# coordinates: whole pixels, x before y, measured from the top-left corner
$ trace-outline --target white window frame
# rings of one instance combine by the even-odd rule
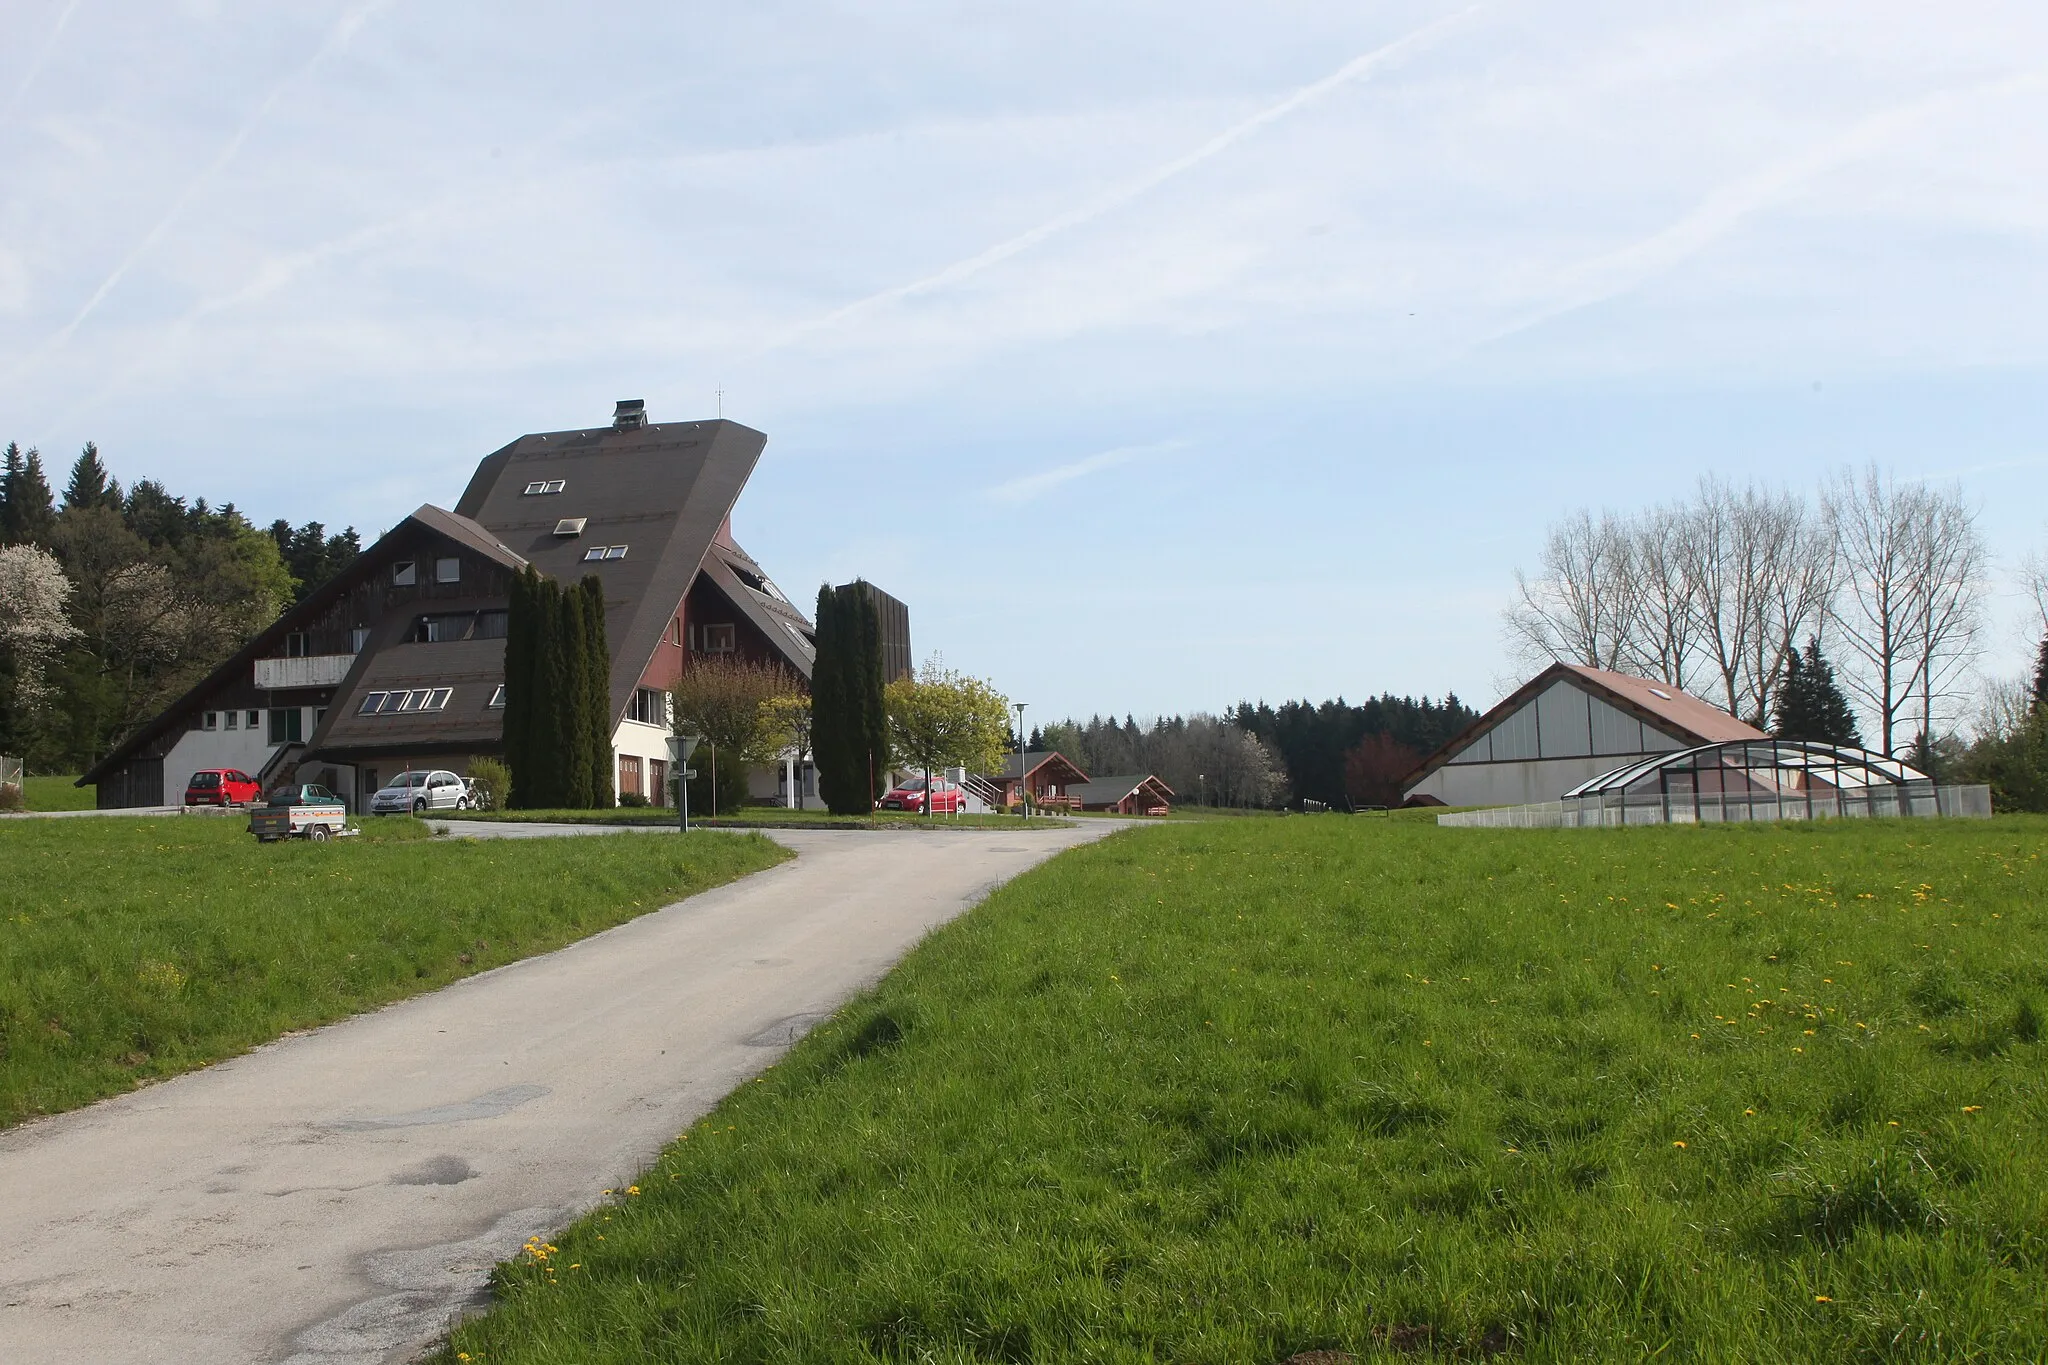
[[[452,688],[439,688],[430,690],[420,709],[438,711],[446,709],[452,697]]]
[[[416,582],[416,561],[408,560],[394,563],[392,571],[394,586],[414,586]]]
[[[215,711],[204,711],[202,715],[201,727],[202,731],[215,731],[219,726],[219,713]]]
[[[459,583],[461,579],[461,561],[459,557],[437,557],[435,563],[435,582],[440,583]]]
[[[358,710],[358,715],[374,715],[380,713],[389,694],[385,691],[373,691],[366,694],[364,700]]]
[[[627,557],[629,546],[623,544],[605,547],[604,556],[605,561],[622,560]]]
[[[534,496],[560,494],[565,490],[565,479],[529,481],[524,488],[522,496]]]
[[[494,709],[501,709],[505,707],[506,685],[502,683],[496,685],[492,694],[487,704],[487,708]]]
[[[227,731],[235,731],[238,727],[239,709],[229,709],[222,713],[223,721],[222,728]]]
[[[736,623],[705,623],[698,628],[701,647],[699,652],[708,654],[736,652],[737,642]],[[714,644],[714,638],[722,642]]]
[[[250,709],[246,711],[244,728],[249,731],[255,731],[261,728],[260,720],[262,711],[255,709]]]

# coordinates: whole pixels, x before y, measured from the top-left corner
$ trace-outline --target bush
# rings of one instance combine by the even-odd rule
[[[623,807],[646,807],[650,804],[647,797],[638,793],[629,792],[621,794],[618,798],[618,806]]]
[[[511,776],[509,766],[498,758],[473,758],[468,765],[468,773],[472,786],[472,803],[477,809],[494,810],[502,807],[511,784]]]
[[[24,807],[22,788],[18,783],[0,784],[0,811],[21,811]]]
[[[732,814],[742,809],[747,802],[749,765],[729,750],[722,748],[714,750],[707,746],[698,748],[691,760],[692,768],[699,775],[688,784],[691,811],[701,814]],[[712,810],[712,776],[715,757],[717,810]]]

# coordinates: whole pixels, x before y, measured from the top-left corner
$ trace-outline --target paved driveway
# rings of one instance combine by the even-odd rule
[[[926,932],[1049,855],[1108,833],[1110,825],[1086,821],[1073,828],[1008,832],[776,832],[799,858],[573,945],[90,1108],[0,1133],[0,1361],[356,1363],[406,1359],[480,1294],[488,1268],[531,1236],[557,1228],[646,1165],[664,1143],[779,1054],[809,1024],[882,974]]]

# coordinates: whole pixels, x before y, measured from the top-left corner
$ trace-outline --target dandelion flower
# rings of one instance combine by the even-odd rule
[[[1962,1112],[1967,1114],[1972,1113],[1979,1112],[1983,1106],[1979,1105],[1967,1105],[1962,1107]]]
[[[632,1185],[627,1188],[626,1194],[636,1196],[641,1193],[640,1187],[636,1185]]]
[[[1687,1143],[1681,1140],[1674,1140],[1673,1147],[1679,1149],[1684,1149],[1687,1147]]]
[[[1834,1301],[1829,1296],[1823,1295],[1815,1295],[1813,1300],[1817,1303],[1830,1303]]]

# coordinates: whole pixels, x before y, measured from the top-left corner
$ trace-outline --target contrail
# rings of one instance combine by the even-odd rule
[[[330,53],[347,42],[371,13],[386,6],[392,0],[368,0],[343,13],[307,62],[278,82],[210,162],[189,183],[156,224],[102,282],[71,320],[9,371],[9,379],[15,378],[49,353],[63,346],[122,279],[163,238],[187,206],[234,158],[286,90],[313,71]]]
[[[1871,115],[1845,130],[1712,191],[1688,213],[1650,236],[1564,269],[1558,295],[1481,339],[1482,346],[1531,329],[1550,320],[1622,295],[1673,269],[1737,229],[1744,222],[1819,177],[1891,146],[1903,132],[1967,101],[2008,96],[2041,84],[2044,72],[2028,71],[2008,78],[1959,90],[1942,91]]]
[[[83,0],[71,0],[59,14],[49,34],[4,107],[0,109],[0,126],[4,126],[37,78],[55,49],[64,29]]]
[[[1065,231],[1087,223],[1142,196],[1167,181],[1207,161],[1252,134],[1351,83],[1398,63],[1468,23],[1484,6],[1476,5],[1422,27],[1395,41],[1353,59],[1335,71],[1229,127],[1191,151],[1083,205],[928,276],[864,297],[771,338],[756,354],[774,350],[809,333],[826,329],[868,310],[953,285],[1020,254]]]

